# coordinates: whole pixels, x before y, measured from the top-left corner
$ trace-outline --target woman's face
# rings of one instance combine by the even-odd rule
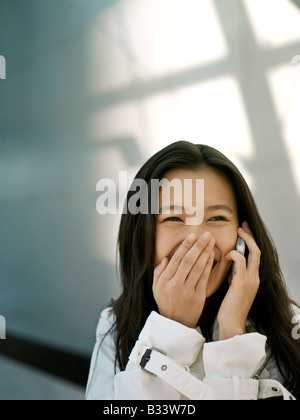
[[[207,298],[217,291],[228,273],[231,263],[225,260],[224,257],[230,250],[235,249],[237,239],[238,219],[237,207],[234,193],[232,187],[225,177],[210,168],[196,170],[180,169],[171,170],[162,177],[168,180],[180,179],[182,187],[182,200],[178,204],[178,195],[170,194],[170,206],[180,204],[181,209],[176,208],[176,213],[172,209],[163,215],[161,210],[157,216],[156,227],[156,245],[155,266],[157,266],[166,255],[170,261],[172,256],[187,236],[188,234],[195,232],[199,236],[208,231],[215,238],[214,257],[215,261],[209,278],[207,290]],[[199,190],[197,196],[196,187],[196,179],[204,179],[204,219],[196,224],[188,224],[192,216],[189,210],[185,211],[184,192],[184,179],[192,179],[193,188],[189,188],[189,192],[192,196],[192,205],[199,204]],[[162,204],[162,193],[160,190],[159,205],[159,209],[166,204],[166,198]]]

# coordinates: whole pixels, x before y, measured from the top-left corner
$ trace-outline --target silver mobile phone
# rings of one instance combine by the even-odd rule
[[[242,238],[238,237],[236,245],[236,250],[241,254],[244,256],[245,255],[246,247],[245,241]],[[236,271],[235,265],[235,261],[234,263],[233,261],[231,271],[229,278],[229,284],[231,284],[232,280],[233,277]]]

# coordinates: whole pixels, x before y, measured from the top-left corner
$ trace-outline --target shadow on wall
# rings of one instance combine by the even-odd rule
[[[176,91],[181,88],[202,82],[208,82],[219,77],[226,75],[232,76],[238,85],[249,124],[253,146],[253,155],[249,158],[240,158],[243,165],[252,176],[255,189],[255,196],[267,226],[272,227],[272,233],[283,261],[283,268],[292,292],[300,299],[300,290],[295,277],[297,273],[296,264],[298,258],[296,248],[287,249],[292,240],[296,245],[300,230],[299,222],[295,225],[300,209],[300,199],[287,148],[286,140],[284,136],[284,126],[278,115],[267,77],[268,72],[272,69],[286,64],[291,65],[291,58],[300,52],[300,41],[294,41],[272,48],[265,48],[257,42],[244,2],[234,0],[228,3],[221,0],[212,0],[216,11],[229,52],[227,56],[218,61],[154,77],[147,80],[133,76],[131,82],[119,88],[108,90],[92,97],[89,106],[90,112],[116,107],[130,103],[138,104],[148,97]],[[283,203],[289,203],[289,216],[282,219],[282,212],[272,209],[284,209]],[[99,150],[110,144],[98,142]],[[230,135],[230,131],[224,134],[224,144],[226,144],[226,137]],[[299,1],[293,0],[294,4],[299,8]],[[140,140],[136,138],[136,145],[141,144]],[[152,121],[148,122],[150,128]]]

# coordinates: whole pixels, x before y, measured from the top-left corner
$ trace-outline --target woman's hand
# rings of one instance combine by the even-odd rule
[[[211,271],[214,259],[214,253],[213,249],[215,241],[208,231],[202,237],[197,239],[196,234],[190,234],[183,242],[171,258],[169,262],[167,257],[163,258],[161,264],[154,269],[153,290],[154,297],[161,315],[178,322],[188,327],[195,328],[201,315],[205,303],[207,282]]]
[[[259,273],[260,257],[261,253],[248,226],[245,222],[242,224],[243,228],[238,228],[238,234],[245,242],[249,251],[247,262],[244,256],[235,250],[230,251],[225,257],[225,259],[234,261],[236,266],[236,272],[232,279],[231,285],[221,305],[218,313],[219,333],[219,339],[221,340],[230,338],[236,335],[245,333],[245,325],[248,314],[255,298],[260,284]]]

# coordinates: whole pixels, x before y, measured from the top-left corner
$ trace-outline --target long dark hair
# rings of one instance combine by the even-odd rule
[[[257,331],[265,335],[284,381],[284,385],[293,393],[296,398],[300,398],[300,341],[292,338],[293,325],[292,321],[293,315],[291,307],[294,302],[289,298],[283,276],[280,268],[276,249],[260,216],[246,181],[233,163],[216,149],[205,145],[197,145],[183,140],[169,145],[150,158],[137,173],[135,178],[145,180],[148,186],[147,195],[141,200],[148,200],[149,207],[155,197],[151,197],[151,179],[162,179],[165,173],[172,169],[196,169],[210,167],[224,175],[234,188],[240,225],[244,220],[248,222],[261,253],[260,274],[260,287],[250,311],[249,316]],[[147,214],[127,212],[123,211],[120,224],[118,238],[119,270],[122,288],[122,293],[116,301],[114,309],[115,321],[113,327],[116,343],[116,364],[121,370],[125,369],[129,355],[151,311],[158,311],[152,292],[153,271],[155,250],[156,214]],[[208,299],[200,320],[202,333],[209,342],[212,338],[212,327],[221,303],[228,289],[228,282],[224,281],[218,291]],[[127,208],[129,200],[137,192],[129,190],[124,209]]]

